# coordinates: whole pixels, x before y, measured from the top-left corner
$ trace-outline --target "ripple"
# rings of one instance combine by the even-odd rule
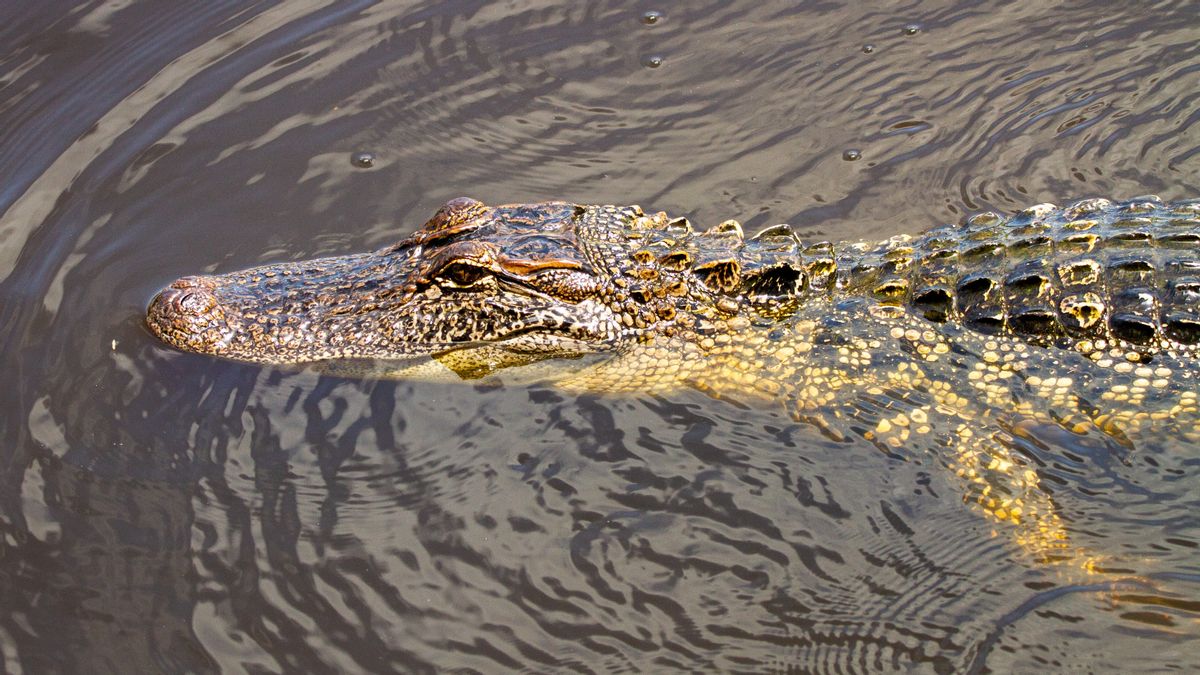
[[[1200,462],[1187,444],[1152,443],[1132,453],[1093,435],[1034,428],[1011,449],[1031,463],[1079,545],[1105,555],[1090,571],[1032,560],[970,508],[933,448],[886,456],[868,444],[836,443],[781,411],[712,400],[692,390],[659,397],[574,396],[551,390],[343,380],[182,355],[155,343],[140,321],[147,298],[164,283],[183,274],[369,249],[413,231],[444,200],[467,193],[492,202],[545,198],[667,207],[705,225],[736,216],[752,228],[787,220],[822,238],[889,237],[975,212],[1092,195],[1195,196],[1200,59],[1192,4],[1166,1],[1135,10],[953,3],[882,10],[865,5],[701,2],[660,12],[584,3],[253,4],[222,2],[162,5],[134,0],[63,12],[51,3],[10,3],[0,24],[0,354],[8,386],[1,389],[0,649],[24,670],[332,671],[541,670],[727,671],[1078,670],[1125,666],[1194,669]]]

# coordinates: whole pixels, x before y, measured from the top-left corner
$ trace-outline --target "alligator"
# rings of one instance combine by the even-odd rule
[[[898,458],[932,457],[958,477],[964,499],[995,521],[1014,525],[1020,545],[1045,559],[1066,559],[1065,528],[1022,442],[1048,427],[1057,433],[1094,434],[1119,450],[1166,436],[1200,443],[1196,381],[1200,371],[1200,200],[1170,203],[1147,196],[1122,202],[1091,198],[1062,208],[1043,203],[1007,217],[983,212],[957,224],[871,243],[803,243],[791,227],[778,224],[748,238],[734,219],[697,232],[688,220],[629,206],[596,206],[554,202],[489,206],[469,198],[452,199],[413,235],[374,253],[266,265],[228,274],[183,277],[158,293],[148,306],[147,325],[158,338],[182,350],[264,364],[313,364],[330,374],[544,381],[577,392],[659,392],[692,386],[716,397],[781,401],[790,415],[836,441],[867,442]]]

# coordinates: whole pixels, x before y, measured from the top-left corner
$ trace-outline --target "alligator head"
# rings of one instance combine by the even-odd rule
[[[150,304],[146,323],[159,338],[180,349],[246,361],[280,364],[351,358],[395,360],[486,346],[522,353],[555,354],[602,351],[613,347],[627,330],[612,305],[609,284],[583,239],[601,233],[580,228],[581,207],[560,203],[491,207],[463,197],[447,203],[419,231],[395,245],[374,253],[268,265],[224,275],[183,277],[161,291]]]
[[[146,323],[157,337],[182,350],[273,365],[358,360],[410,362],[415,358],[477,353],[495,367],[512,356],[516,361],[621,351],[657,338],[687,337],[696,344],[718,332],[737,329],[736,317],[747,312],[765,321],[793,310],[810,272],[800,267],[799,242],[789,229],[773,228],[746,242],[735,220],[695,235],[686,219],[644,214],[638,206],[584,206],[555,202],[490,207],[470,198],[449,201],[417,232],[393,246],[372,253],[268,265],[223,275],[183,277],[161,291],[150,303]]]

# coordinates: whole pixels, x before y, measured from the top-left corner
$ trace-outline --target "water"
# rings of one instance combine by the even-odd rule
[[[413,231],[444,201],[465,194],[493,203],[546,199],[643,204],[711,223],[737,216],[752,230],[780,221],[798,224],[808,239],[879,238],[959,219],[969,212],[1094,196],[1200,196],[1200,10],[1191,2],[1115,7],[1105,3],[756,3],[168,2],[131,1],[7,3],[0,9],[0,350],[6,385],[0,392],[0,653],[7,672],[655,671],[1103,670],[1200,668],[1200,451],[1183,443],[1125,452],[1053,432],[1021,442],[1074,538],[1105,559],[1093,573],[1032,559],[969,507],[937,461],[891,459],[866,444],[833,443],[776,408],[747,408],[688,391],[664,397],[573,396],[547,389],[343,380],[182,355],[157,344],[140,323],[152,292],[179,275],[373,249]]]

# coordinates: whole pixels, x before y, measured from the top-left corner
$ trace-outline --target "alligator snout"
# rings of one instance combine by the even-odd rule
[[[215,281],[212,277],[200,276],[190,276],[179,279],[160,291],[151,301],[147,311],[147,325],[159,338],[179,348],[219,354],[219,347],[228,341],[232,328],[214,293]]]

